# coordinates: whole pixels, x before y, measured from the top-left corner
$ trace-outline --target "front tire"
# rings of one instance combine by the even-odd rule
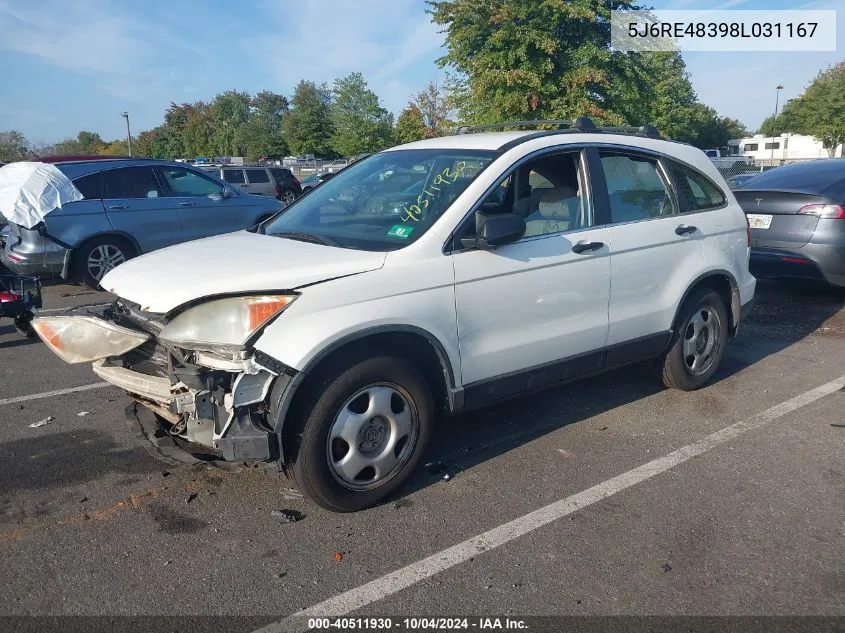
[[[298,445],[292,473],[301,490],[321,506],[336,512],[353,512],[373,507],[396,491],[418,464],[425,450],[434,421],[434,403],[430,388],[422,374],[404,359],[385,356],[364,360],[337,374],[320,381],[313,397],[302,406],[304,423],[294,441]]]
[[[670,348],[658,363],[658,371],[665,387],[687,391],[699,389],[708,383],[719,367],[724,357],[728,338],[728,314],[724,302],[718,293],[709,289],[703,289],[693,293],[684,303],[678,316]]]

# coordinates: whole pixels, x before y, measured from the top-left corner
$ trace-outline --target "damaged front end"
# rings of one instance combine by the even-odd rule
[[[279,376],[285,374],[280,382],[286,386],[294,372],[276,363],[268,363],[271,368],[258,364],[252,352],[244,346],[186,348],[161,336],[170,321],[165,315],[146,312],[130,302],[119,299],[112,303],[77,308],[37,319],[33,327],[48,346],[67,362],[93,362],[93,370],[102,379],[126,391],[131,397],[158,416],[159,424],[170,436],[201,447],[203,453],[229,461],[266,461],[278,458],[281,450],[268,403],[270,393]]]

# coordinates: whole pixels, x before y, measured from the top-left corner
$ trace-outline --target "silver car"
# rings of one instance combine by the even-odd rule
[[[174,244],[249,228],[277,213],[284,205],[273,198],[252,195],[238,190],[199,169],[175,162],[143,159],[57,161],[54,165],[69,178],[85,198],[49,212],[42,224],[30,230],[10,222],[0,258],[3,264],[16,274],[44,276],[58,275],[65,279],[82,282],[95,289],[105,273],[130,258]]]

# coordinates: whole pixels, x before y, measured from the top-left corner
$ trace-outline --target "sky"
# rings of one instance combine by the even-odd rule
[[[83,129],[99,132],[104,139],[125,138],[124,112],[128,112],[133,135],[160,124],[169,103],[212,99],[215,94],[232,88],[254,93],[266,89],[290,96],[300,78],[325,83],[354,71],[361,71],[388,110],[398,114],[414,91],[446,76],[435,62],[443,53],[443,36],[425,13],[425,0],[205,0],[190,2],[167,0],[38,0],[0,0],[0,67],[4,69],[0,93],[0,130],[18,129],[35,145],[63,140]],[[684,53],[690,77],[701,101],[716,108],[720,114],[737,118],[753,130],[775,109],[775,87],[782,83],[781,101],[799,96],[819,70],[845,58],[843,52],[721,53]],[[837,31],[845,34],[845,0],[651,0],[657,9],[787,9],[804,8],[837,9]]]

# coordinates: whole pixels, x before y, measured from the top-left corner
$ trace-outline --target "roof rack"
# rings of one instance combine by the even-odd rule
[[[658,139],[663,138],[655,127],[651,125],[646,125],[638,127],[630,126],[596,126],[590,117],[582,116],[574,120],[562,120],[558,119],[544,120],[540,119],[536,120],[508,121],[492,124],[472,126],[461,126],[456,129],[456,134],[465,134],[483,131],[513,127],[527,127],[554,126],[558,128],[557,132],[582,133],[606,133],[642,136]]]

